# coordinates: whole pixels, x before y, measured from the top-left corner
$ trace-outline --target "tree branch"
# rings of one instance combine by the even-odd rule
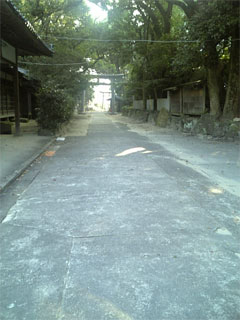
[[[190,18],[192,14],[192,9],[191,11],[189,5],[186,5],[186,3],[184,3],[178,0],[165,0],[169,3],[173,5],[175,5],[181,8],[184,12],[188,18]]]
[[[151,8],[147,5],[146,4],[139,0],[137,0],[136,3],[148,14],[151,19],[153,23],[153,25],[154,31],[157,37],[160,37],[162,33],[161,26],[160,28],[159,22],[156,16]]]
[[[157,8],[161,14],[163,18],[164,22],[164,33],[170,33],[170,29],[171,27],[170,22],[172,11],[173,4],[172,3],[168,3],[168,6],[166,12],[164,9],[162,5],[159,1],[160,0],[156,0],[154,1]]]

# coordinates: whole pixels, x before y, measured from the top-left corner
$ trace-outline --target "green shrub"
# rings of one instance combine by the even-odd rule
[[[133,111],[133,106],[123,106],[121,110],[122,114],[122,115],[127,116],[132,109]]]
[[[123,106],[122,109],[122,111],[128,111],[133,109],[133,106]]]
[[[43,129],[49,130],[54,133],[58,131],[64,123],[67,123],[70,119],[73,113],[74,107],[74,101],[63,91],[65,90],[46,88],[42,88],[39,92],[37,96],[37,109],[38,107],[37,119],[38,125]]]

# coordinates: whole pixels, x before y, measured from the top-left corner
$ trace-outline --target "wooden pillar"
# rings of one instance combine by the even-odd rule
[[[179,91],[180,89],[180,113],[182,116],[184,112],[182,111],[184,111],[183,108],[183,101],[184,103],[183,98],[184,100],[183,91],[183,87],[180,87]]]
[[[206,110],[206,85],[203,86],[203,90],[202,105],[202,114],[204,114]]]
[[[114,79],[112,79],[111,87],[112,95],[112,101],[111,99],[112,105],[112,114],[114,114],[115,110],[115,94],[114,83]]]
[[[143,110],[147,110],[147,103],[146,88],[146,65],[144,64],[142,68],[142,94],[143,106]],[[146,57],[144,59],[146,64]]]
[[[31,119],[32,119],[32,97],[31,92],[28,91],[27,93],[28,103],[28,118]]]
[[[85,102],[86,98],[86,90],[83,90],[82,95],[82,112],[85,113],[85,106],[86,100]]]
[[[19,81],[18,64],[18,57],[17,48],[16,51],[16,63],[14,66],[14,86],[15,104],[15,135],[19,136],[21,132],[20,131],[20,100],[19,85]]]

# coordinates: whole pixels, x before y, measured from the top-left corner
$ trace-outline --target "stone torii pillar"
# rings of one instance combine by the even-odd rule
[[[115,94],[114,83],[114,79],[111,79],[111,90],[112,94],[111,105],[111,113],[114,114],[115,112]]]

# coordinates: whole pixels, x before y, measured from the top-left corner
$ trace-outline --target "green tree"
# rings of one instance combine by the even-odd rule
[[[58,109],[63,113],[65,112],[67,116],[56,116],[57,119],[69,119],[69,109],[73,110],[76,103],[81,97],[81,91],[88,89],[89,93],[92,93],[88,75],[90,69],[94,68],[97,62],[104,57],[104,50],[100,46],[96,46],[83,39],[93,38],[98,32],[98,25],[94,22],[89,14],[89,10],[82,0],[36,0],[32,1],[20,0],[15,0],[15,3],[20,10],[31,23],[36,31],[45,42],[49,43],[53,46],[54,54],[52,58],[43,57],[23,59],[20,63],[30,69],[31,75],[40,80],[42,84],[41,97],[46,91],[46,96],[50,97],[51,89],[54,97],[59,94],[60,99],[57,99],[58,103],[66,105]],[[64,99],[60,98],[64,95]]]
[[[124,90],[126,90],[128,96],[133,95],[143,99],[146,105],[147,97],[156,97],[161,94],[161,91],[166,84],[170,74],[169,70],[171,66],[171,60],[166,57],[174,53],[176,46],[172,45],[162,45],[158,43],[149,42],[149,43],[143,41],[153,40],[166,39],[166,32],[168,32],[168,39],[174,39],[174,32],[170,34],[170,20],[179,15],[179,10],[172,13],[172,5],[166,4],[163,0],[155,1],[123,0],[119,2],[111,1],[93,1],[103,7],[108,7],[108,22],[106,29],[105,38],[115,40],[109,43],[106,52],[105,61],[109,61],[110,65],[115,66],[115,72],[122,72],[128,74],[128,85],[124,84]],[[177,30],[179,21],[176,18],[176,28]],[[123,41],[129,39],[129,42]]]
[[[185,26],[185,37],[189,40],[199,40],[198,44],[192,46],[196,50],[191,50],[185,55],[187,64],[191,60],[199,63],[198,67],[204,66],[206,70],[208,87],[210,99],[210,113],[218,116],[222,114],[222,109],[225,116],[233,117],[239,114],[239,42],[236,40],[239,39],[239,1],[229,0],[230,1],[218,0],[186,0],[182,1],[178,0],[166,0],[167,2],[179,7],[185,12],[187,20]],[[221,105],[221,94],[223,85],[222,81],[223,77],[223,62],[228,65],[228,78],[225,84],[227,90],[226,97],[224,104],[224,109]],[[191,59],[191,54],[195,52],[195,58]]]
[[[156,96],[161,92],[161,88],[169,81],[173,83],[190,80],[197,75],[206,77],[210,100],[210,113],[217,116],[222,115],[231,117],[239,115],[239,1],[229,0],[153,0],[145,1],[133,0],[111,1],[92,1],[110,10],[109,20],[111,33],[117,31],[118,38],[145,40],[177,40],[182,39],[186,41],[178,44],[164,45],[153,43],[133,43],[127,55],[129,76],[131,90],[133,94],[135,82],[135,93],[139,96],[141,87],[143,101],[150,95]],[[124,46],[114,44],[111,48],[118,47],[116,56],[120,55],[118,50]],[[160,79],[158,83],[155,79]]]

